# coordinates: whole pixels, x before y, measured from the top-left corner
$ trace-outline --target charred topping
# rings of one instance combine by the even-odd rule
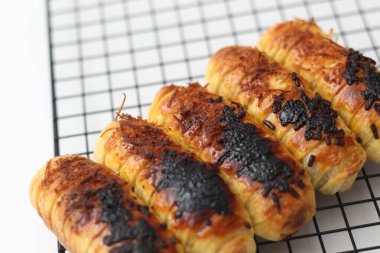
[[[275,130],[275,126],[269,121],[268,120],[264,120],[263,123],[263,124],[269,128],[269,129],[274,130]]]
[[[325,139],[325,143],[328,145],[332,144],[331,143],[330,136],[328,135],[326,135]]]
[[[372,131],[373,135],[375,139],[379,139],[378,130],[377,132],[377,127],[373,124],[371,124],[370,127]]]
[[[306,140],[321,140],[323,133],[336,138],[344,138],[344,131],[336,127],[336,119],[338,115],[336,111],[331,108],[331,103],[324,99],[317,93],[314,98],[311,98],[306,95],[304,91],[301,91],[301,99],[291,99],[287,101],[282,105],[284,98],[279,96],[273,103],[273,113],[279,113],[279,118],[282,126],[286,126],[291,123],[295,132],[305,126],[305,131],[304,136]],[[326,144],[330,145],[330,140],[325,138]],[[342,141],[338,142],[342,144]]]
[[[375,104],[375,106],[374,107],[378,114],[380,115],[380,104]]]
[[[284,99],[284,98],[283,94],[278,95],[280,96],[275,96],[275,99],[273,105],[273,113],[278,113],[282,108],[282,102]]]
[[[295,72],[292,72],[291,75],[292,80],[294,81],[297,87],[300,87],[301,86],[301,82],[300,79]]]
[[[175,245],[177,242],[177,240],[173,237],[172,237],[168,239],[168,243],[171,245]]]
[[[350,48],[348,51],[343,51],[343,55],[347,57],[346,66],[343,76],[346,81],[348,85],[352,85],[356,83],[363,82],[367,86],[367,90],[363,90],[361,93],[363,97],[367,100],[365,104],[365,109],[369,110],[375,102],[380,101],[380,74],[376,70],[376,62],[372,59],[364,56],[360,53]],[[379,108],[380,104],[376,103],[375,106],[376,111],[379,112],[376,108]]]
[[[207,102],[210,103],[219,103],[223,101],[223,100],[222,96],[218,96],[216,99],[210,98],[207,99]]]
[[[298,178],[292,178],[288,181],[292,184],[297,184],[302,190],[305,186],[302,180]]]
[[[226,190],[222,181],[215,171],[217,170],[210,170],[205,163],[196,161],[194,161],[190,155],[186,153],[179,153],[172,151],[165,151],[164,153],[162,165],[163,171],[162,177],[157,187],[159,191],[168,188],[176,190],[176,203],[178,207],[176,214],[177,217],[181,217],[184,212],[191,213],[213,210],[222,215],[230,214],[230,210],[228,206],[230,200],[230,196]]]
[[[167,224],[165,223],[160,223],[159,225],[161,228],[166,230],[167,228]]]
[[[245,226],[247,229],[251,229],[251,224],[249,222],[245,222]]]
[[[291,123],[294,125],[294,130],[298,130],[303,127],[306,123],[308,119],[308,113],[306,107],[302,101],[300,100],[296,100],[290,99],[292,100],[287,101],[284,106],[280,113],[279,118],[282,125],[285,126]]]
[[[271,197],[276,206],[276,208],[280,210],[281,206],[280,205],[280,201],[278,196],[274,193],[273,194],[272,192]]]
[[[344,139],[336,139],[335,141],[335,145],[340,146],[344,146],[345,144],[345,143]]]
[[[299,193],[293,188],[289,188],[289,193],[294,197],[298,198],[299,197]]]
[[[215,168],[207,164],[194,159],[193,155],[182,151],[179,146],[173,143],[162,130],[154,127],[142,120],[130,117],[128,120],[123,120],[128,116],[123,116],[120,122],[123,136],[125,141],[132,146],[130,151],[147,159],[150,160],[149,164],[151,171],[146,178],[155,177],[159,178],[156,186],[159,191],[170,188],[170,191],[175,193],[175,202],[178,208],[175,215],[179,218],[185,213],[196,213],[212,210],[220,214],[229,214],[230,210],[228,206],[231,196],[222,180],[218,175]],[[161,171],[161,176],[154,175]]]
[[[152,253],[157,252],[159,248],[167,246],[157,235],[154,230],[143,218],[139,218],[133,225],[129,223],[133,220],[132,212],[125,208],[122,200],[123,198],[123,191],[117,184],[113,183],[99,189],[95,192],[99,199],[101,204],[101,215],[98,222],[107,223],[111,234],[104,237],[103,241],[108,247],[118,243],[125,241],[125,242],[118,246],[111,249],[110,252],[117,253]]]
[[[312,155],[309,157],[308,164],[307,163],[308,167],[312,167],[313,164],[316,158],[314,155]]]
[[[107,235],[103,237],[103,243],[109,247],[110,252],[125,253],[144,253],[157,252],[165,244],[150,225],[145,221],[149,217],[143,213],[139,213],[137,217],[133,217],[137,211],[145,209],[144,207],[133,201],[133,197],[128,195],[125,191],[126,183],[119,179],[106,169],[92,161],[78,156],[72,157],[63,157],[56,162],[56,166],[52,166],[50,162],[46,169],[45,179],[51,182],[56,182],[60,185],[54,189],[58,192],[66,192],[63,198],[65,209],[65,218],[70,219],[74,217],[72,224],[74,228],[81,227],[90,222],[97,224],[101,223],[108,224]]]
[[[148,151],[145,155],[145,158],[149,160],[152,160],[154,157],[153,153],[149,152]]]
[[[150,213],[148,207],[144,206],[138,206],[138,207],[137,209],[141,212],[147,217],[149,218],[151,214]]]
[[[296,181],[298,185],[301,189],[304,189],[305,187],[304,183],[301,179],[297,178]]]
[[[271,150],[271,142],[267,139],[261,136],[258,129],[254,125],[241,121],[245,114],[243,108],[239,105],[236,109],[226,105],[222,109],[222,114],[218,116],[217,121],[220,125],[223,131],[220,142],[224,149],[224,154],[218,158],[218,163],[222,164],[226,161],[232,161],[238,164],[237,176],[246,178],[263,184],[264,186],[262,194],[266,197],[274,188],[280,192],[288,192],[294,196],[298,194],[289,184],[289,179],[293,176],[294,172],[286,163],[274,156]],[[272,191],[272,199],[278,207],[280,201]]]
[[[356,137],[356,141],[359,143],[362,143],[362,139],[360,137]]]

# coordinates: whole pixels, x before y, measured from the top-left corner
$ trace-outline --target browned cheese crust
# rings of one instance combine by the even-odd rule
[[[314,191],[309,176],[282,145],[277,141],[250,116],[245,114],[240,106],[223,101],[220,97],[209,93],[198,84],[193,84],[187,87],[170,86],[162,88],[156,96],[149,113],[149,120],[164,127],[167,134],[174,140],[197,155],[200,159],[217,165],[221,176],[245,206],[250,215],[256,234],[269,240],[281,240],[298,231],[304,224],[310,220],[315,211]]]
[[[185,151],[181,146],[176,144],[158,127],[144,120],[127,115],[121,115],[117,120],[107,126],[102,132],[97,142],[94,154],[96,161],[107,166],[128,183],[138,197],[146,203],[158,217],[161,222],[165,223],[183,245],[186,252],[214,253],[219,252],[227,253],[238,252],[255,252],[255,243],[253,239],[253,230],[251,226],[249,217],[244,208],[235,198],[226,185],[217,173],[214,167],[197,159],[190,153]]]
[[[207,90],[211,92],[240,103],[247,107],[247,112],[254,116],[259,122],[276,136],[308,171],[312,178],[312,182],[316,189],[326,194],[333,194],[337,192],[345,191],[350,188],[366,159],[366,154],[360,144],[355,140],[355,136],[342,120],[331,107],[329,102],[314,95],[310,90],[306,81],[295,74],[290,72],[254,48],[238,46],[232,46],[221,49],[213,55],[209,62],[206,75]],[[308,106],[309,98],[315,105],[312,112]],[[302,118],[298,114],[306,116]],[[297,125],[298,121],[303,123]]]
[[[370,159],[376,162],[380,162],[380,141],[377,128],[380,130],[380,111],[379,94],[380,76],[375,67],[376,63],[372,60],[351,49],[343,47],[333,41],[312,21],[296,20],[279,24],[269,29],[260,40],[258,48],[286,68],[297,73],[308,81],[307,85],[314,93],[318,93],[325,99],[331,102],[333,107],[339,114],[348,126],[360,139]]]
[[[86,158],[75,156],[64,156],[51,159],[34,177],[30,189],[30,198],[33,205],[49,229],[54,232],[61,243],[72,253],[82,253],[86,252],[97,253],[104,253],[108,252],[119,253],[132,252],[136,253],[157,252],[177,252],[174,238],[149,212],[148,208],[142,204],[128,188],[127,184],[114,175],[109,169]]]

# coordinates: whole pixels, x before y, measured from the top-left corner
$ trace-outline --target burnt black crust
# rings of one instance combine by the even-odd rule
[[[169,138],[162,130],[152,126],[147,122],[141,119],[137,119],[129,116],[123,115],[120,121],[122,133],[124,137],[125,142],[132,145],[131,152],[149,160],[148,164],[150,171],[149,175],[160,180],[154,180],[158,192],[167,189],[175,195],[175,203],[177,206],[176,217],[179,218],[185,213],[190,214],[198,214],[211,211],[223,215],[230,214],[230,204],[232,197],[227,187],[217,173],[217,170],[209,164],[197,160],[191,153],[183,152],[181,148],[172,142]],[[213,103],[222,100],[216,99]]]
[[[272,130],[275,130],[275,126],[268,120],[264,120],[263,123],[265,126]]]
[[[301,81],[300,79],[295,72],[292,72],[291,75],[292,80],[295,82],[296,87],[301,87]]]
[[[281,125],[286,126],[291,123],[295,132],[305,126],[305,131],[304,136],[306,140],[321,140],[324,132],[326,136],[325,140],[330,136],[340,140],[335,142],[340,145],[344,144],[344,138],[345,134],[343,130],[336,127],[336,119],[338,115],[336,111],[332,109],[331,103],[323,98],[317,93],[314,98],[308,97],[302,89],[303,88],[298,87],[301,94],[301,99],[289,99],[283,105],[284,98],[283,94],[279,95],[275,100],[273,104],[273,112],[279,114],[279,118]],[[298,77],[292,72],[292,78],[297,84]],[[327,143],[330,143],[328,139]]]
[[[316,155],[312,155],[309,157],[308,164],[307,163],[308,167],[312,167],[312,166],[314,162],[316,157],[314,156]]]
[[[221,115],[217,119],[223,131],[220,142],[224,149],[224,154],[218,158],[218,163],[222,164],[227,161],[232,161],[238,164],[237,176],[264,184],[263,193],[266,198],[271,192],[271,198],[280,209],[280,200],[276,193],[271,191],[275,188],[280,192],[289,192],[293,197],[298,197],[297,191],[289,185],[289,180],[295,172],[283,161],[274,156],[271,150],[271,141],[261,136],[260,132],[253,124],[245,123],[241,120],[245,117],[245,112],[241,106],[234,108],[224,104]]]
[[[219,103],[223,101],[223,97],[222,96],[218,96],[216,99],[210,98],[207,99],[207,102],[212,103]]]
[[[281,94],[277,96],[273,103],[272,108],[273,113],[279,113],[282,108],[282,103],[284,99],[284,94]]]
[[[45,174],[45,178],[42,183],[42,187],[46,190],[59,192],[64,194],[60,203],[64,209],[65,219],[69,220],[73,231],[81,230],[86,224],[97,224],[102,223],[108,225],[107,232],[109,234],[103,237],[103,243],[109,247],[110,252],[123,253],[149,253],[158,252],[166,245],[159,235],[162,230],[156,230],[154,226],[158,224],[154,219],[150,224],[149,214],[148,209],[144,206],[139,205],[129,193],[126,183],[117,177],[108,169],[88,159],[77,156],[61,157],[56,161],[49,162],[46,168]]]
[[[152,253],[157,252],[159,248],[163,247],[164,248],[169,247],[158,236],[150,225],[142,218],[138,218],[135,222],[135,224],[130,224],[133,220],[133,213],[124,207],[127,206],[122,202],[123,196],[123,191],[117,184],[113,183],[95,191],[95,193],[100,200],[101,214],[99,221],[100,222],[108,224],[109,228],[110,234],[104,237],[103,242],[108,246],[119,244],[109,251],[113,253]]]
[[[163,170],[163,174],[158,186],[158,191],[168,188],[176,190],[176,203],[178,207],[176,214],[179,218],[185,212],[190,213],[207,211],[208,210],[213,210],[220,214],[225,215],[230,213],[231,211],[229,207],[230,195],[226,190],[223,183],[217,173],[214,167],[211,171],[205,163],[193,160],[192,156],[187,153],[180,153],[172,151],[165,151],[164,153],[162,166]]]
[[[293,127],[296,131],[303,127],[306,123],[308,119],[308,113],[306,107],[302,101],[298,100],[291,99],[291,100],[286,101],[279,115],[279,118],[282,125],[285,126],[292,122],[293,126]]]
[[[246,112],[240,104],[232,102],[218,103],[212,102],[218,97],[211,94],[198,84],[192,84],[186,88],[176,87],[177,92],[173,92],[176,96],[170,108],[166,107],[166,101],[161,105],[170,110],[164,112],[172,116],[175,123],[175,127],[180,131],[185,140],[192,149],[197,150],[201,149],[208,155],[211,162],[218,165],[219,170],[240,177],[242,181],[248,184],[257,185],[263,195],[267,197],[272,193],[278,197],[275,201],[280,200],[280,195],[284,195],[286,192],[295,197],[299,196],[298,192],[287,183],[288,179],[302,175],[303,170],[292,170],[290,166],[295,166],[295,162],[290,157],[282,156],[277,146],[278,142],[265,137],[267,134],[253,124],[246,121]]]
[[[368,110],[371,108],[374,103],[380,100],[380,73],[377,72],[376,67],[376,62],[372,59],[364,56],[360,53],[350,48],[348,51],[343,51],[343,55],[347,57],[346,68],[342,75],[346,81],[348,85],[352,85],[356,83],[363,82],[367,86],[367,90],[363,90],[361,93],[363,97],[367,100],[365,105],[365,109]],[[378,102],[375,106],[376,111],[379,112],[378,107],[379,109],[380,104]]]
[[[371,124],[370,127],[372,132],[375,139],[379,139],[379,136],[376,125],[375,124]]]

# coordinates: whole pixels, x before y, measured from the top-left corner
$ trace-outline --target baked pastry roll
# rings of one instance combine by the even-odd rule
[[[208,65],[206,76],[207,90],[211,92],[240,103],[247,108],[247,112],[256,117],[263,126],[276,136],[308,171],[310,175],[315,188],[325,194],[332,194],[349,190],[366,159],[366,153],[360,144],[355,140],[355,136],[332,108],[330,102],[323,99],[317,94],[315,95],[307,88],[308,84],[294,73],[290,72],[252,47],[232,46],[222,49],[213,55]]]
[[[175,250],[177,246],[180,251],[180,244],[176,245],[174,237],[150,214],[148,208],[142,204],[128,188],[126,183],[114,175],[109,169],[86,158],[75,156],[64,156],[51,159],[35,176],[32,181],[30,191],[31,202],[50,230],[54,232],[62,244],[72,253],[81,253],[85,252],[100,253],[110,252],[115,253],[133,252],[138,253],[159,252],[166,253],[183,252]]]
[[[171,141],[169,137],[160,129],[144,120],[126,115],[119,115],[115,121],[107,126],[101,133],[96,145],[94,156],[96,161],[107,166],[127,182],[140,199],[149,206],[158,217],[161,222],[165,223],[183,245],[186,253],[210,253],[255,252],[255,243],[253,239],[253,230],[250,224],[250,219],[243,206],[236,200],[226,185],[216,172],[214,166],[197,160],[191,153],[187,152],[180,146]]]
[[[351,49],[339,45],[330,39],[312,20],[308,22],[301,20],[297,20],[277,25],[268,30],[260,40],[258,48],[272,58],[290,70],[296,72],[308,81],[307,85],[314,93],[318,93],[325,99],[329,101],[351,130],[358,136],[370,159],[376,162],[380,163],[380,141],[379,137],[380,123],[380,74],[376,69],[376,62]]]
[[[250,116],[246,114],[241,105],[222,101],[221,97],[211,94],[198,84],[193,84],[187,87],[170,86],[162,88],[156,96],[149,113],[149,120],[163,127],[169,136],[203,160],[214,164],[218,167],[219,173],[231,189],[245,206],[250,216],[256,234],[266,239],[273,240],[281,240],[298,231],[304,224],[310,220],[315,211],[314,191],[309,176],[302,167],[281,144],[277,141]]]

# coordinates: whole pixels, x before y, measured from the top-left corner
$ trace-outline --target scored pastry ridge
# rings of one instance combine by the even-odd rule
[[[200,161],[191,154],[176,144],[158,127],[144,120],[127,115],[120,115],[117,120],[108,125],[102,132],[97,142],[94,154],[96,161],[110,167],[115,173],[128,182],[133,191],[149,206],[154,214],[158,216],[160,221],[167,224],[168,229],[172,231],[187,252],[233,252],[234,248],[240,252],[253,252],[255,248],[255,243],[253,239],[253,232],[247,215],[242,205],[238,202],[225,184],[216,172],[214,166]]]
[[[226,102],[219,97],[209,93],[198,84],[193,84],[187,87],[168,86],[161,89],[154,100],[148,116],[150,121],[162,126],[170,137],[204,161],[211,162],[217,166],[219,173],[247,209],[251,217],[255,233],[267,239],[274,240],[280,240],[296,232],[311,218],[315,211],[314,192],[309,177],[302,168],[293,158],[268,132],[261,128],[251,116],[246,115],[245,111],[240,105]]]
[[[239,46],[232,46],[221,49],[213,55],[209,62],[206,73],[207,91],[220,95],[227,99],[238,102],[245,106],[248,113],[252,115],[264,126],[274,134],[308,171],[311,176],[313,184],[316,189],[326,194],[333,194],[339,191],[345,191],[350,188],[366,159],[366,155],[363,149],[357,141],[355,136],[338,115],[336,111],[332,109],[331,103],[324,99],[318,94],[314,95],[307,87],[307,82],[296,74],[290,72],[254,48]]]

